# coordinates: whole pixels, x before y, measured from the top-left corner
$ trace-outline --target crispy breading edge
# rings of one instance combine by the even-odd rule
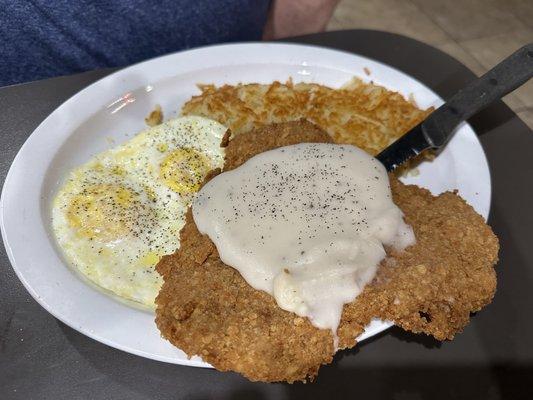
[[[208,237],[199,233],[189,210],[186,224],[181,233],[181,248],[173,255],[164,257],[156,267],[166,280],[157,299],[156,322],[164,337],[191,356],[198,355],[218,369],[238,371],[252,380],[293,382],[315,376],[321,364],[330,362],[334,352],[331,332],[314,328],[307,320],[279,308],[272,297],[249,286],[236,270],[222,263],[214,245]],[[376,278],[355,301],[345,306],[338,332],[340,349],[356,345],[355,339],[373,317],[390,320],[407,330],[430,334],[441,340],[451,338],[468,323],[470,312],[478,310],[491,301],[495,290],[496,280],[493,266],[497,260],[498,243],[496,237],[478,214],[457,195],[449,192],[434,198],[426,189],[403,185],[391,176],[391,187],[396,204],[404,211],[406,222],[413,226],[418,243],[399,254],[389,249],[389,257],[381,264]],[[234,168],[253,155],[272,148],[307,141],[330,141],[319,128],[305,121],[295,123],[275,124],[230,141],[227,150],[226,169]]]

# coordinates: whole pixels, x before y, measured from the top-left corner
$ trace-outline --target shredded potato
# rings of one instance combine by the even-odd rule
[[[200,115],[216,120],[230,128],[233,134],[237,135],[263,125],[279,122],[286,122],[305,118],[321,127],[338,143],[354,144],[374,156],[426,117],[433,109],[419,110],[413,102],[406,99],[400,94],[371,83],[367,83],[355,78],[339,89],[334,89],[317,84],[299,83],[295,84],[290,80],[283,84],[277,81],[270,84],[240,84],[235,86],[227,85],[216,87],[212,85],[199,85],[202,93],[185,103],[182,109],[183,115]]]

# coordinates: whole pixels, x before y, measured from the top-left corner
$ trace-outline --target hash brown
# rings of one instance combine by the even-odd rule
[[[229,128],[236,135],[264,125],[298,120],[304,118],[316,124],[330,135],[336,143],[352,144],[374,155],[378,153],[424,119],[431,113],[432,109],[420,110],[413,101],[406,100],[401,94],[372,83],[365,83],[359,79],[355,78],[339,89],[333,89],[322,85],[310,83],[294,83],[290,80],[286,83],[225,85],[220,87],[212,85],[199,85],[202,93],[185,103],[182,109],[182,115],[199,115],[216,120]]]
[[[164,277],[164,284],[157,299],[156,322],[163,336],[190,356],[198,355],[218,369],[236,371],[255,381],[293,381],[313,379],[321,364],[330,363],[335,352],[331,331],[315,328],[307,319],[281,309],[270,295],[252,288],[238,272],[220,260],[215,246],[207,236],[199,234],[189,209],[185,225],[180,234],[181,248],[172,255],[163,257],[156,268]],[[481,217],[455,193],[449,192],[434,197],[427,190],[414,186],[406,186],[391,175],[391,187],[395,203],[403,210],[406,222],[413,227],[417,242],[400,254],[388,249],[388,256],[381,264],[376,277],[353,302],[345,305],[338,332],[340,349],[354,346],[358,337],[373,317],[391,321],[407,330],[429,334],[440,340],[450,339],[468,323],[470,314],[480,309],[491,301],[496,288],[495,265],[499,246],[497,239]],[[270,125],[256,129],[245,135],[238,135],[230,141],[226,149],[225,171],[235,168],[254,155],[274,148],[301,142],[330,142],[331,138],[322,130],[306,121]]]

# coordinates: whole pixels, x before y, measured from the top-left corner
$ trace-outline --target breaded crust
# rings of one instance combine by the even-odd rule
[[[174,254],[163,258],[157,266],[165,281],[157,299],[156,322],[163,336],[190,356],[198,355],[218,369],[237,371],[253,381],[293,381],[313,379],[321,364],[330,363],[334,354],[333,338],[330,331],[317,329],[306,319],[279,308],[271,296],[248,285],[237,271],[222,262],[212,241],[198,231],[189,209],[181,237],[181,248]],[[413,226],[417,242],[400,254],[390,251],[380,266],[376,277],[352,303],[345,305],[338,332],[340,349],[356,345],[355,339],[373,317],[391,321],[407,330],[429,334],[440,340],[450,339],[468,323],[471,312],[478,310],[491,301],[496,285],[494,266],[497,260],[498,240],[483,220],[460,196],[450,192],[434,197],[427,190],[402,184],[391,175],[391,186],[395,203],[404,211],[406,222]],[[329,136],[319,128],[306,121],[270,125],[234,138],[227,147],[225,170],[233,169],[254,155],[277,147],[304,142],[331,142]]]

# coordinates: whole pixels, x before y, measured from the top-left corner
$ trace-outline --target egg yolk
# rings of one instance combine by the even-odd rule
[[[211,168],[208,158],[200,152],[191,148],[180,148],[169,153],[165,158],[160,165],[160,172],[159,174],[165,185],[174,191],[181,194],[187,194],[194,193],[198,191],[205,177]]]
[[[140,262],[142,266],[148,267],[155,266],[161,258],[156,252],[151,251],[147,253],[140,259]]]
[[[77,235],[91,240],[96,239],[104,241],[114,241],[128,234],[138,215],[139,202],[137,198],[137,194],[130,189],[118,185],[104,184],[98,184],[86,188],[80,193],[74,196],[66,212],[66,216],[70,226],[76,230]]]

